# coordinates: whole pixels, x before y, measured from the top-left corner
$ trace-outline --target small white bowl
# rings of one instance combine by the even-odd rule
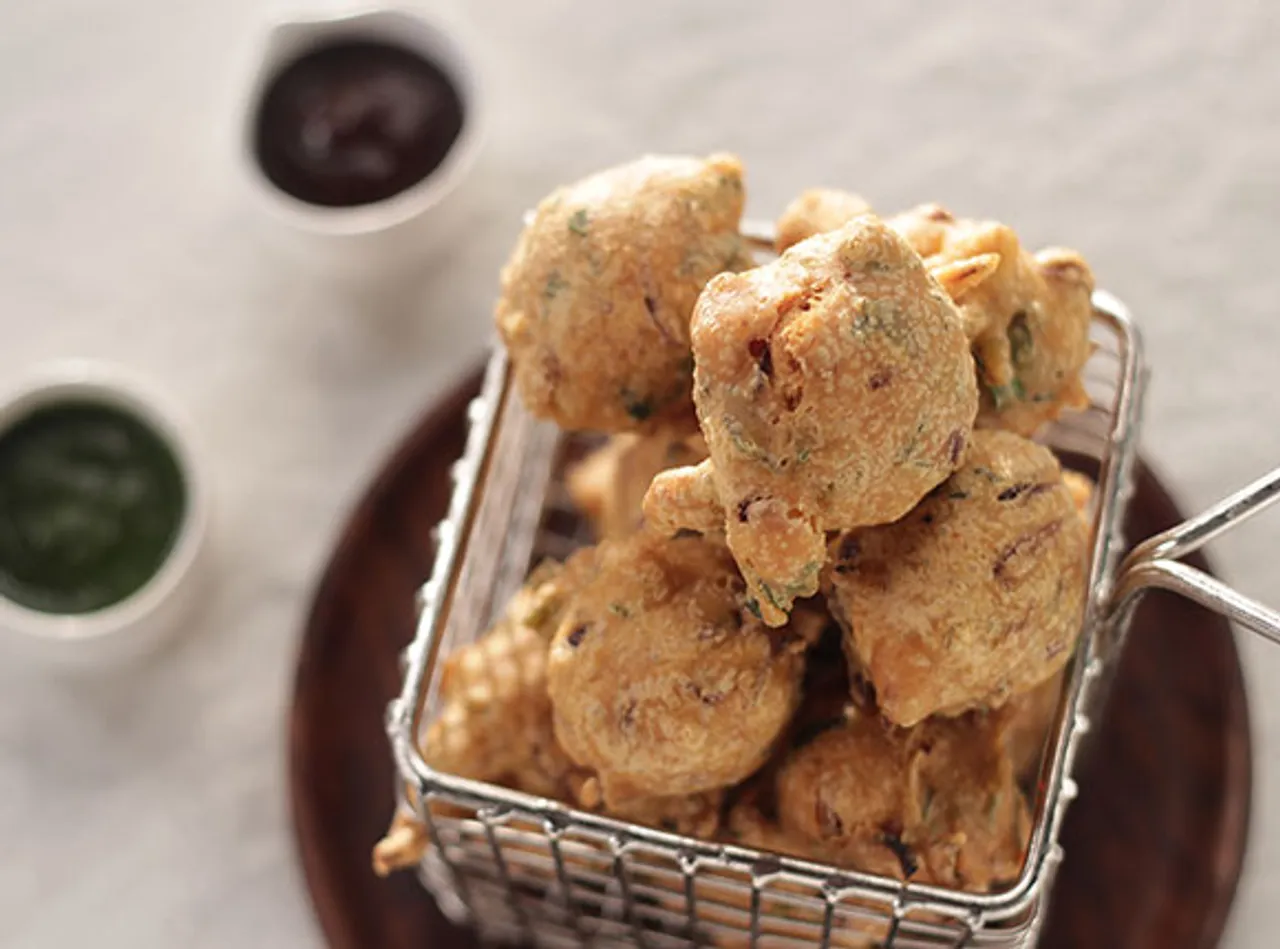
[[[423,12],[393,7],[357,6],[294,17],[279,14],[269,25],[248,66],[248,77],[238,101],[238,164],[257,202],[296,234],[307,237],[306,252],[323,252],[329,260],[362,266],[420,258],[438,247],[452,232],[460,186],[473,167],[483,138],[484,104],[476,68],[453,29]],[[439,66],[451,80],[461,99],[464,126],[441,164],[419,182],[385,200],[349,207],[327,207],[306,202],[285,192],[265,175],[255,149],[256,122],[266,89],[283,68],[318,47],[345,40],[381,41],[415,52]]]
[[[199,572],[197,568],[209,521],[209,499],[204,477],[192,447],[189,426],[150,389],[117,368],[86,361],[66,361],[44,367],[0,402],[0,435],[39,408],[68,401],[93,401],[123,410],[154,430],[174,454],[186,491],[183,517],[176,539],[160,569],[139,590],[115,604],[96,611],[79,614],[55,614],[33,610],[0,595],[0,644],[66,665],[95,666],[136,658],[154,649],[163,639],[177,630],[197,591]]]

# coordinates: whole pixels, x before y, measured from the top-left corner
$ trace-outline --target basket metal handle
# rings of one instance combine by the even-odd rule
[[[1280,646],[1280,612],[1254,600],[1204,572],[1182,563],[1180,559],[1236,525],[1258,514],[1280,499],[1280,467],[1276,469],[1198,515],[1137,545],[1121,563],[1111,601],[1113,621],[1123,624],[1143,593],[1151,589],[1164,589],[1184,596],[1239,623]]]

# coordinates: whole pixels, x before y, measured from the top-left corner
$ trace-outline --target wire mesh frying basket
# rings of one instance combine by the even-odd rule
[[[401,804],[425,824],[430,845],[420,867],[420,878],[452,920],[473,925],[486,940],[556,946],[595,944],[667,946],[1006,947],[1034,947],[1062,852],[1057,840],[1065,810],[1078,791],[1072,776],[1082,741],[1103,704],[1108,669],[1122,646],[1133,609],[1144,590],[1157,587],[1174,590],[1280,643],[1280,615],[1178,559],[1280,497],[1280,468],[1200,515],[1135,547],[1124,560],[1121,527],[1132,486],[1146,374],[1139,335],[1122,303],[1101,290],[1095,294],[1091,335],[1097,347],[1084,371],[1091,406],[1051,424],[1042,440],[1064,455],[1097,466],[1085,621],[1041,767],[1030,845],[1018,880],[996,892],[978,894],[900,881],[735,845],[699,840],[575,809],[559,802],[437,771],[426,764],[418,749],[420,731],[438,710],[442,657],[481,636],[538,559],[564,557],[589,540],[583,520],[574,513],[562,484],[566,461],[584,450],[584,439],[531,417],[517,397],[505,352],[497,346],[469,415],[470,431],[463,455],[453,468],[454,490],[447,517],[438,527],[435,568],[418,595],[418,629],[404,656],[403,692],[388,708],[387,727],[397,763]],[[769,226],[744,230],[762,255],[773,242]]]

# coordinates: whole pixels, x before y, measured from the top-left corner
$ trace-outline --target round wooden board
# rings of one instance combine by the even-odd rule
[[[1062,837],[1067,856],[1057,878],[1043,949],[1183,949],[1216,946],[1237,884],[1247,831],[1251,776],[1248,715],[1237,651],[1227,622],[1173,595],[1151,595],[1141,607],[1116,675],[1105,721],[1097,727],[1079,775],[1081,795],[1070,810]],[[333,949],[445,949],[478,945],[471,934],[448,923],[412,873],[380,881],[369,869],[370,849],[385,827],[393,807],[392,763],[382,721],[387,702],[400,688],[397,655],[413,634],[413,596],[432,564],[431,527],[445,514],[449,493],[448,467],[463,446],[465,405],[479,385],[476,375],[431,411],[379,474],[351,518],[316,592],[302,643],[293,699],[289,755],[292,806],[299,853],[314,906]],[[1127,537],[1142,538],[1181,521],[1181,515],[1156,478],[1144,466],[1131,507]]]

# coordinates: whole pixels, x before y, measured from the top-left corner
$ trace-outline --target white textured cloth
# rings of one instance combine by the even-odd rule
[[[555,184],[643,151],[738,151],[747,162],[751,214],[771,217],[798,188],[820,184],[853,187],[885,210],[928,199],[1013,223],[1031,244],[1068,243],[1088,255],[1102,283],[1128,301],[1145,328],[1154,375],[1145,434],[1146,451],[1189,507],[1200,507],[1280,462],[1277,223],[1280,219],[1280,21],[1267,4],[1238,0],[1218,4],[1080,3],[732,3],[456,0],[456,14],[481,54],[493,108],[485,157],[469,185],[469,227],[410,284],[339,289],[324,268],[275,256],[261,239],[269,228],[238,187],[229,116],[241,56],[267,14],[256,0],[46,0],[2,5],[0,39],[0,381],[45,358],[76,354],[116,360],[152,378],[196,418],[217,496],[212,593],[181,643],[147,667],[67,690],[7,661],[0,673],[0,945],[32,949],[318,945],[290,839],[284,782],[285,715],[297,638],[310,591],[347,509],[404,429],[484,345],[498,269],[528,205]],[[1230,947],[1270,946],[1280,882],[1280,649],[1244,641],[1258,759],[1250,859],[1227,939]],[[1275,518],[1221,540],[1211,550],[1228,577],[1249,592],[1279,597],[1280,525]]]

